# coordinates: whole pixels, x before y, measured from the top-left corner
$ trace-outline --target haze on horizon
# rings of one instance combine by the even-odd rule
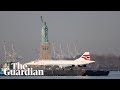
[[[94,54],[107,54],[111,53],[116,55],[120,55],[120,12],[118,11],[0,11],[0,57],[3,57],[4,53],[3,46],[2,42],[5,40],[8,45],[7,46],[7,50],[11,49],[11,43],[13,43],[15,48],[16,53],[24,58],[23,60],[26,62],[29,61],[36,59],[38,56],[38,51],[40,47],[41,37],[41,30],[42,26],[40,18],[40,16],[43,16],[44,21],[47,23],[49,36],[48,37],[50,42],[55,41],[59,46],[60,42],[65,48],[66,43],[71,43],[78,41],[77,48],[80,53],[81,54],[87,51]]]

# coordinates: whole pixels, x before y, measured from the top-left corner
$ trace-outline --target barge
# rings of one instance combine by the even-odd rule
[[[44,76],[107,76],[109,73],[109,71],[103,70],[92,70],[84,69],[81,67],[74,67],[68,66],[70,67],[61,68],[57,66],[45,66],[41,67],[30,67],[33,68],[35,70],[44,70]],[[10,63],[5,63],[3,67],[3,68],[0,69],[0,76],[4,76],[4,73],[2,69],[4,68],[8,68],[12,69],[11,63],[14,63],[12,62]]]

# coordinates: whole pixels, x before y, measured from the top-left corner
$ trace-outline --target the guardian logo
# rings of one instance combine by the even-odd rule
[[[14,69],[9,69],[7,68],[3,70],[4,74],[4,75],[8,76],[13,75],[20,76],[18,75],[22,76],[20,75],[27,76],[33,76],[44,75],[44,71],[42,70],[33,70],[33,68],[28,68],[27,65],[23,65],[18,62],[19,63],[11,63],[11,64],[13,68]]]

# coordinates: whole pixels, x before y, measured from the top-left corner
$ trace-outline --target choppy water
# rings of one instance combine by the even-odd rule
[[[120,71],[111,71],[108,76],[0,76],[0,79],[120,79]]]

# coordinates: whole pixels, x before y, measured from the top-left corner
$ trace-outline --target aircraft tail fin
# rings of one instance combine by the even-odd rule
[[[83,58],[85,60],[90,60],[90,53],[89,52],[85,52],[80,58]]]
[[[89,52],[85,52],[81,57],[76,60],[82,60],[80,59],[85,60],[89,60],[90,62],[90,53]]]

